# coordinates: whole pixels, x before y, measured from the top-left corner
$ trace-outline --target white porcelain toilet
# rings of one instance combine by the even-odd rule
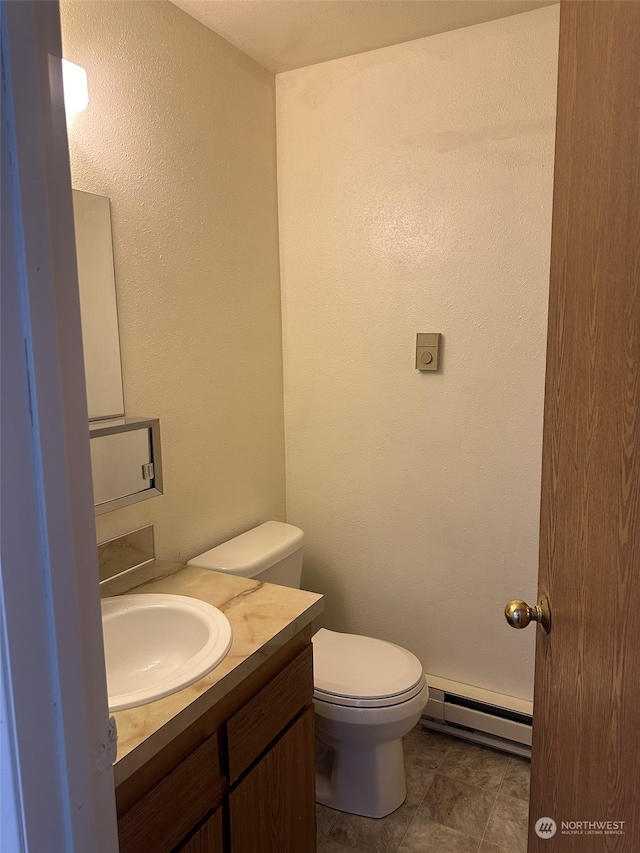
[[[344,812],[379,818],[397,809],[405,801],[406,789],[402,739],[418,721],[427,702],[428,690],[421,664],[413,654],[392,643],[367,637],[320,629],[313,638],[314,660],[314,703],[316,715],[316,798],[318,802]],[[271,520],[190,560],[189,565],[297,588],[301,581],[304,534],[298,527]]]

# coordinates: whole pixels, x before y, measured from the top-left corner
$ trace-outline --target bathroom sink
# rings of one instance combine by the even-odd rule
[[[224,659],[232,643],[232,630],[228,618],[215,607],[199,600],[184,596],[159,594],[132,594],[102,599],[101,603],[107,679],[110,711],[118,711],[138,706],[167,696],[193,683],[205,675]]]

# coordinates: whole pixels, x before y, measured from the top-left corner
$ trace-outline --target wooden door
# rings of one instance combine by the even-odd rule
[[[314,709],[310,706],[230,795],[230,832],[232,853],[316,853],[315,801],[315,767],[308,757],[314,753]]]
[[[537,637],[529,852],[541,852],[640,851],[640,320],[640,2],[584,1],[562,3],[547,372],[543,457],[540,572],[540,593],[548,593],[552,610],[552,632]],[[605,836],[605,827],[584,826],[593,821],[625,821]],[[550,821],[536,833],[535,824],[542,816],[556,821],[555,835]]]

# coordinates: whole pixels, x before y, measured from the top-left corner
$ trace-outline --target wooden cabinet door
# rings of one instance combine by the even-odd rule
[[[230,807],[231,853],[316,853],[315,800],[314,724],[313,708],[309,707],[231,794]]]
[[[312,703],[314,685],[312,648],[310,644],[299,655],[235,714],[227,723],[227,737],[229,760],[229,780],[232,785],[290,723],[301,710]]]
[[[216,734],[205,741],[118,819],[120,853],[169,853],[221,802],[226,786],[226,781],[220,770],[220,760]]]
[[[192,838],[179,848],[179,853],[223,853],[223,834],[222,809],[218,809],[205,823],[197,833]]]

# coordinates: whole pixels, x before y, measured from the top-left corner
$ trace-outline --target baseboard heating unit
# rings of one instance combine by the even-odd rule
[[[425,727],[520,756],[530,757],[532,737],[532,703],[512,697],[461,684],[426,674],[429,687],[429,699],[420,722]]]

